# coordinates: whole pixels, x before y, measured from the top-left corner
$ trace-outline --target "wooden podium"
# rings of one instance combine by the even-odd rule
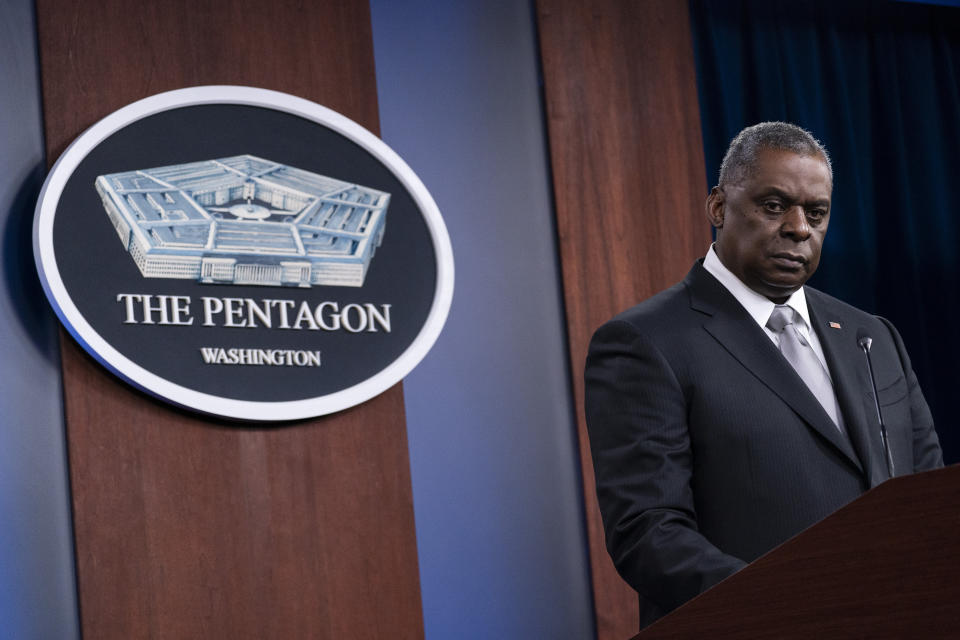
[[[960,464],[952,467],[889,480],[765,555],[731,577],[653,624],[635,637],[639,640],[658,638],[918,638],[951,637],[960,631]]]

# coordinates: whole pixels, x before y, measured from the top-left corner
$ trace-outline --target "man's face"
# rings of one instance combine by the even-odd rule
[[[715,248],[722,263],[753,290],[775,302],[782,303],[814,273],[818,265],[823,241],[828,226],[832,186],[826,163],[821,156],[808,156],[786,151],[762,149],[758,153],[756,169],[737,183],[713,188],[707,200],[707,216],[719,231]]]

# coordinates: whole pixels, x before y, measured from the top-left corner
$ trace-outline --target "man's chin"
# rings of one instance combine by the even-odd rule
[[[792,279],[788,281],[780,280],[768,280],[761,283],[759,288],[755,289],[757,293],[779,304],[783,303],[794,293],[803,286],[806,279]]]

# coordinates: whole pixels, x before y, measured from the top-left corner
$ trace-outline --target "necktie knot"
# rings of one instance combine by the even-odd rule
[[[780,333],[789,325],[794,323],[794,316],[795,312],[789,305],[776,305],[767,322],[767,327],[776,333]]]

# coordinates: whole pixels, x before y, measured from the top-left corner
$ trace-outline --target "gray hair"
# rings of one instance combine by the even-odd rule
[[[744,129],[731,141],[720,167],[718,186],[739,183],[756,165],[758,152],[762,149],[768,149],[788,151],[807,156],[822,156],[826,164],[832,185],[833,179],[832,164],[827,150],[811,133],[796,125],[784,122],[762,122]]]

